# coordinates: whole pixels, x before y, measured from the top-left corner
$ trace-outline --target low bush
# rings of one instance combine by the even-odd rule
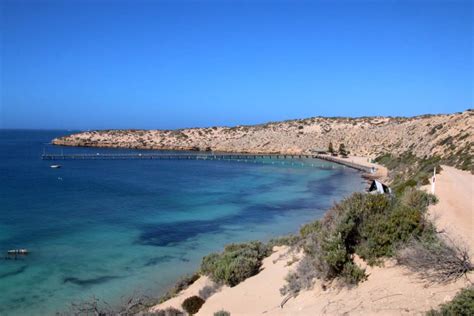
[[[295,271],[288,274],[285,279],[287,282],[280,290],[281,295],[294,295],[298,294],[302,290],[311,289],[313,285],[314,281],[317,277],[317,274],[312,261],[311,263],[311,257],[305,255],[299,263]]]
[[[438,310],[432,310],[426,313],[427,316],[469,316],[474,315],[474,287],[471,287],[463,289],[456,295],[452,301],[445,304],[442,304]]]
[[[291,234],[289,235],[273,238],[267,243],[267,246],[271,249],[275,246],[289,246],[291,247],[297,245],[300,240],[300,236],[298,235]]]
[[[192,296],[185,299],[182,304],[183,309],[189,314],[192,315],[196,314],[205,302],[205,300],[198,296]]]
[[[223,253],[213,253],[203,258],[201,265],[201,272],[211,278],[214,282],[231,286],[235,286],[244,280],[258,273],[262,263],[263,258],[267,257],[271,253],[271,249],[269,246],[257,241],[239,244],[231,244],[225,247]]]
[[[366,280],[367,279],[367,275],[365,273],[365,269],[362,269],[358,266],[352,261],[349,261],[344,264],[340,277],[346,284],[351,285],[355,285],[362,281]]]
[[[217,316],[228,316],[232,315],[228,312],[224,310],[223,310],[216,312],[212,315]]]
[[[474,266],[471,261],[467,247],[458,245],[451,240],[445,237],[441,237],[434,240],[423,240],[413,239],[404,247],[399,250],[396,256],[398,263],[405,265],[411,270],[419,275],[421,279],[431,282],[444,283],[454,281],[464,276],[469,272],[474,270]]]
[[[438,201],[435,195],[425,193],[427,192],[422,191],[411,188],[404,190],[404,191],[401,197],[401,203],[410,207],[415,208],[423,212],[426,211],[429,205],[436,204]]]
[[[214,283],[213,285],[209,285],[202,288],[199,292],[199,296],[205,300],[206,300],[218,291],[219,291],[220,287],[220,285]]]
[[[302,226],[300,230],[300,235],[303,239],[307,237],[311,234],[318,232],[321,228],[321,224],[319,220],[318,220],[311,222]]]

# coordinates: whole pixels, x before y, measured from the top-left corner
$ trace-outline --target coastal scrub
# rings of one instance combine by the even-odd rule
[[[311,288],[314,279],[329,281],[337,278],[348,285],[354,285],[366,279],[365,271],[355,264],[353,256],[357,255],[372,265],[377,264],[382,257],[390,257],[394,255],[399,246],[414,238],[422,238],[427,240],[435,234],[433,226],[424,218],[428,206],[437,200],[428,193],[409,189],[398,197],[379,194],[371,194],[355,193],[333,206],[321,220],[310,223],[302,227],[300,231],[301,245],[304,251],[305,256],[295,271],[287,276],[288,284],[281,289],[282,294],[297,294],[300,290]]]
[[[222,253],[212,253],[204,257],[201,264],[201,273],[210,277],[214,282],[231,286],[235,286],[244,280],[258,273],[263,259],[271,254],[271,248],[259,241],[253,241],[248,243],[234,244],[227,245]]]

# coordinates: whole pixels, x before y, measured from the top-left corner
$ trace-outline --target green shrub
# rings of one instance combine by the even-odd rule
[[[404,191],[401,197],[401,203],[407,206],[418,209],[422,212],[426,211],[429,205],[435,204],[438,202],[437,197],[433,195],[420,190],[416,190],[411,188]]]
[[[370,264],[376,264],[380,258],[394,255],[397,247],[414,237],[427,239],[435,234],[433,228],[425,219],[426,208],[435,201],[434,196],[414,190],[408,190],[400,197],[392,197],[381,194],[370,194],[356,193],[336,204],[327,212],[322,220],[309,223],[300,229],[301,242],[305,255],[297,270],[287,277],[288,285],[282,289],[282,293],[296,293],[301,289],[308,288],[315,277],[324,280],[340,278],[347,284],[356,284],[365,279],[365,271],[357,266],[353,261],[353,257],[356,253]]]
[[[223,253],[213,253],[203,258],[201,265],[201,270],[203,274],[210,276],[211,279],[217,283],[222,283],[230,286],[234,286],[248,278],[258,273],[262,263],[263,258],[267,257],[271,252],[271,248],[263,243],[256,241],[239,244],[231,244],[225,247]]]
[[[467,316],[474,315],[474,287],[471,287],[463,289],[457,294],[451,302],[441,305],[440,309],[427,312],[426,316]]]
[[[355,267],[351,265],[352,261],[352,256],[355,252],[356,247],[359,243],[361,238],[359,230],[359,226],[369,217],[382,213],[389,206],[390,202],[389,198],[384,195],[369,195],[360,193],[356,193],[337,204],[327,212],[324,218],[319,222],[308,225],[302,228],[301,232],[305,237],[303,244],[304,253],[311,257],[317,277],[326,280],[343,276],[344,279],[351,280],[357,279],[362,280],[363,278],[358,276],[354,279],[351,275],[359,275],[361,271],[355,271]]]
[[[358,284],[358,283],[367,279],[367,275],[365,273],[365,269],[362,269],[355,264],[355,263],[351,261],[347,261],[344,265],[343,269],[341,273],[341,277],[345,282],[347,284]]]
[[[415,179],[409,179],[409,180],[398,182],[395,181],[393,186],[393,190],[396,195],[401,195],[407,189],[416,187],[418,183],[417,182]]]
[[[300,230],[300,235],[302,238],[306,238],[310,234],[318,232],[321,228],[321,224],[320,221],[316,220],[316,221],[311,222],[302,226],[302,227]]]
[[[196,314],[205,302],[205,300],[198,296],[191,296],[184,300],[182,304],[183,309],[189,314],[191,315]]]
[[[362,258],[368,260],[370,264],[375,262],[377,258],[394,255],[394,250],[399,244],[407,241],[413,236],[421,236],[424,226],[424,220],[421,212],[415,209],[402,205],[398,205],[385,214],[375,216],[369,221],[362,224],[360,230],[361,240],[357,248],[357,252]]]
[[[275,246],[293,246],[297,245],[300,240],[300,236],[291,234],[289,235],[273,238],[267,243],[267,246],[271,249]]]
[[[232,315],[228,312],[224,310],[223,310],[216,312],[212,315],[217,316],[228,316]]]

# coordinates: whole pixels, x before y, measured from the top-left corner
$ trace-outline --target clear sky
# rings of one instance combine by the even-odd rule
[[[196,126],[250,124],[270,121],[317,116],[411,115],[462,111],[473,106],[473,1],[163,1],[94,1],[90,0],[50,1],[0,0],[1,62],[1,93],[0,128],[56,128],[79,129],[108,128],[175,128]]]

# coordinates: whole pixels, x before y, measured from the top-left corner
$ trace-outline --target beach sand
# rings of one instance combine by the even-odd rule
[[[263,261],[262,272],[246,280],[233,288],[225,287],[209,298],[197,315],[210,315],[222,309],[230,312],[232,316],[241,315],[341,315],[345,314],[358,315],[423,315],[426,311],[452,299],[459,290],[474,281],[474,273],[469,274],[467,279],[461,279],[453,283],[429,285],[419,280],[417,276],[400,266],[396,266],[392,260],[387,260],[383,267],[367,267],[368,279],[352,289],[342,288],[335,284],[329,284],[324,291],[319,280],[312,290],[302,292],[295,298],[290,299],[281,309],[280,305],[284,297],[280,295],[279,290],[285,283],[285,277],[297,264],[288,264],[301,256],[301,253],[290,253],[288,247],[275,247],[275,252]],[[443,166],[443,171],[436,178],[436,194],[439,199],[439,204],[430,207],[430,215],[434,218],[439,229],[445,229],[454,239],[463,239],[474,251],[473,224],[474,217],[473,196],[474,175],[451,167]],[[174,298],[162,304],[155,306],[152,311],[171,306],[181,309],[181,302],[189,296],[198,294],[201,288],[212,283],[207,277],[201,277],[198,281]],[[357,163],[368,163],[365,158]],[[365,266],[361,259],[356,261]]]

